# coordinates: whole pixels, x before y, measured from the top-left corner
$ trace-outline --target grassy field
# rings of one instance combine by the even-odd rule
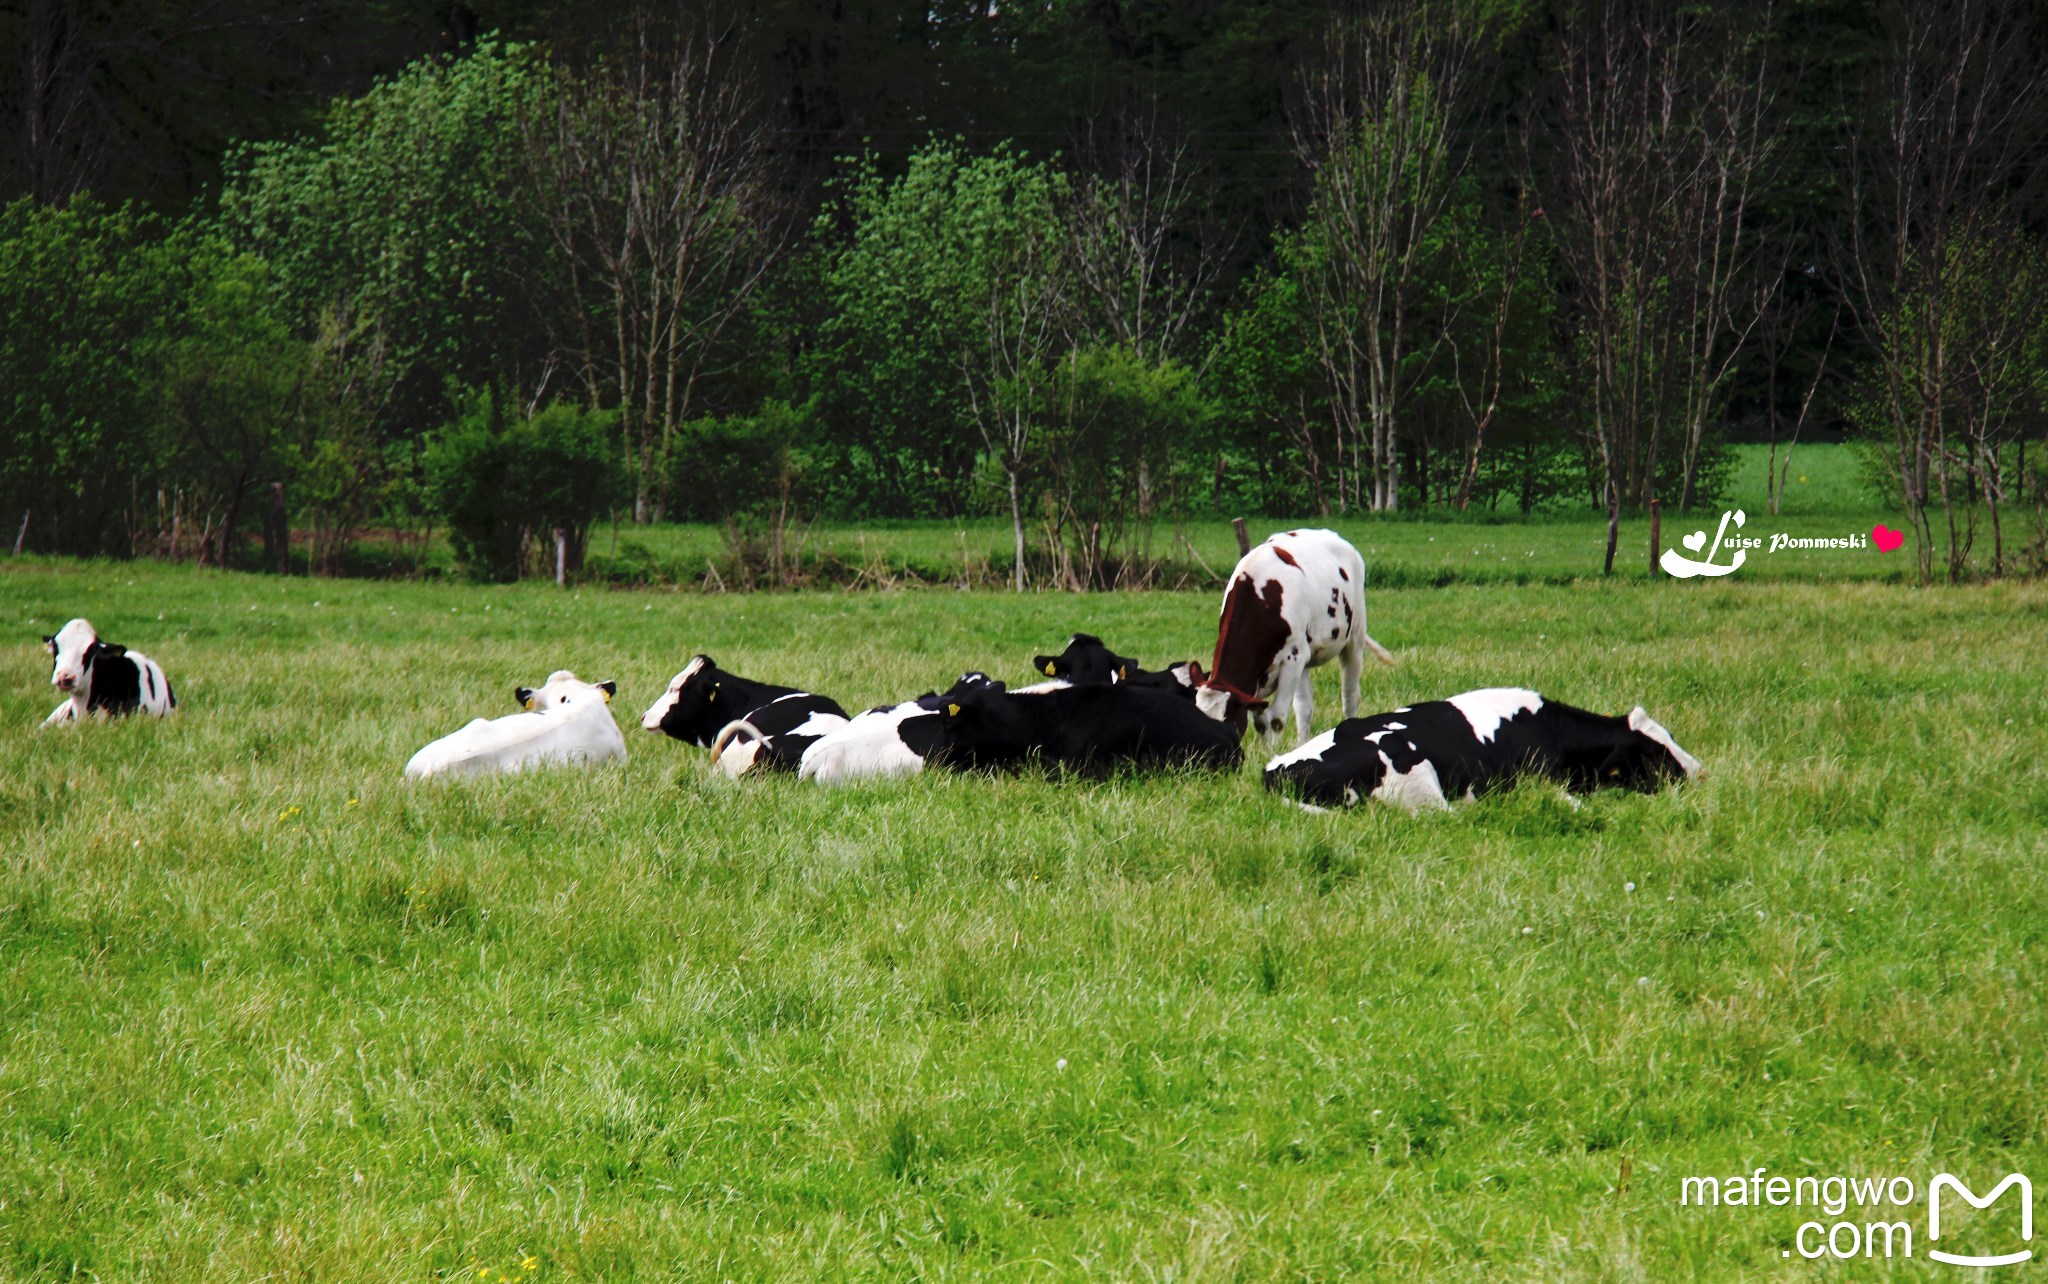
[[[1031,656],[1085,627],[1152,662],[1208,653],[1214,594],[841,593],[723,595],[272,579],[136,564],[0,563],[7,675],[0,699],[0,1278],[226,1280],[1098,1277],[1154,1280],[1868,1278],[1886,1266],[1784,1258],[1809,1210],[1680,1208],[1682,1175],[1962,1175],[1980,1190],[2011,1169],[2047,1180],[2048,695],[2042,682],[2048,588],[2022,584],[1922,591],[1880,581],[1875,552],[1839,555],[1809,581],[1474,583],[1375,590],[1371,628],[1403,661],[1366,675],[1368,709],[1509,681],[1608,712],[1642,702],[1709,766],[1704,779],[1655,797],[1597,796],[1577,811],[1535,787],[1438,816],[1300,814],[1263,796],[1255,773],[1060,784],[1040,779],[923,778],[840,791],[706,779],[700,753],[637,731],[637,715],[691,652],[862,705],[940,685],[968,666],[1024,681]],[[619,681],[632,761],[619,769],[421,786],[398,778],[410,752],[561,666]],[[77,613],[166,664],[186,708],[176,717],[38,733],[56,699],[36,637]],[[1560,524],[1483,528],[1441,556],[1482,559],[1588,535]],[[1335,716],[1334,674],[1318,673],[1321,725]]]
[[[1341,532],[1364,552],[1375,584],[1385,587],[1432,587],[1456,584],[1566,584],[1602,573],[1605,520],[1580,511],[1521,515],[1477,510],[1461,515],[1431,510],[1418,513],[1314,519]],[[790,537],[810,572],[822,582],[870,587],[913,583],[997,587],[1007,582],[1013,536],[1007,519],[989,517],[954,521],[891,521],[839,526],[800,524]],[[1801,538],[1867,534],[1878,520],[1899,527],[1903,521],[1866,487],[1851,449],[1838,443],[1798,446],[1780,516],[1766,511],[1767,454],[1761,447],[1740,446],[1728,507],[1744,509],[1750,536],[1779,531]],[[697,588],[713,588],[732,572],[713,578],[730,554],[720,527],[702,524],[674,524],[648,528],[600,526],[591,536],[592,573],[602,579]],[[1155,527],[1145,552],[1165,565],[1154,587],[1218,586],[1239,555],[1227,518],[1214,515]],[[1904,583],[1912,578],[1911,553],[1848,557],[1838,551],[1788,549],[1752,552],[1742,573],[1746,578],[1837,583],[1850,578]],[[1654,580],[1648,519],[1632,515],[1621,523],[1616,572],[1622,580]],[[1722,510],[1667,515],[1661,546],[1676,547],[1684,534],[1703,528],[1711,539]],[[1255,540],[1277,527],[1271,519],[1251,519]],[[440,549],[435,564],[447,566],[450,555]],[[2022,532],[2027,519],[2008,516]]]

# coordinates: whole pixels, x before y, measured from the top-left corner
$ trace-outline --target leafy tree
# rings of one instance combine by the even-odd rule
[[[458,558],[472,574],[485,579],[516,579],[527,567],[530,549],[538,539],[550,547],[557,532],[565,539],[567,570],[580,569],[590,525],[620,497],[620,468],[610,442],[615,416],[557,401],[528,419],[507,414],[504,395],[493,387],[470,397],[461,416],[431,442],[424,461],[429,495],[448,528]]]

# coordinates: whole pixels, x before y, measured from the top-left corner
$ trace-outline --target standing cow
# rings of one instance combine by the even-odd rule
[[[53,660],[51,683],[68,696],[45,721],[44,726],[75,723],[92,714],[118,716],[138,711],[158,715],[169,714],[178,704],[161,666],[142,654],[100,639],[89,621],[79,617],[68,622],[58,633],[42,639]]]
[[[1344,715],[1356,716],[1363,657],[1368,648],[1383,664],[1394,665],[1392,656],[1367,634],[1363,558],[1352,545],[1330,530],[1304,529],[1275,534],[1241,558],[1225,592],[1212,666],[1195,691],[1198,704],[1209,716],[1229,722],[1237,709],[1250,709],[1253,722],[1268,743],[1276,742],[1291,710],[1295,720],[1297,744],[1309,736],[1313,717],[1312,683],[1307,671],[1337,658],[1341,664]]]

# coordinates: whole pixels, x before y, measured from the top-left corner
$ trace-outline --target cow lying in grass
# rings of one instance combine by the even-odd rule
[[[813,713],[844,719],[847,714],[834,700],[793,688],[755,681],[721,670],[710,656],[699,653],[674,677],[667,691],[646,710],[641,721],[643,728],[698,746],[724,748],[727,729],[738,723],[751,723],[761,735],[771,735],[791,731]],[[792,698],[800,698],[800,703],[786,703]]]
[[[68,622],[57,634],[42,638],[53,662],[51,684],[68,696],[41,725],[46,726],[76,723],[90,715],[117,716],[138,712],[164,716],[174,710],[178,704],[161,666],[141,653],[101,640],[88,620],[79,617]]]
[[[868,712],[814,745],[804,760],[801,776],[830,784],[869,777],[912,774],[933,767],[955,770],[1013,770],[1027,765],[1097,775],[1121,766],[1233,768],[1242,761],[1238,732],[1200,712],[1187,698],[1120,682],[1072,686],[1058,678],[1038,688],[1011,691],[980,674],[969,674],[946,693]]]
[[[798,770],[808,749],[827,735],[850,723],[840,706],[829,698],[802,692],[793,692],[770,701],[723,728],[711,746],[713,760],[732,779],[751,772],[792,772]]]
[[[1263,775],[1268,789],[1288,794],[1313,810],[1376,799],[1403,806],[1412,813],[1508,786],[1529,775],[1554,781],[1576,793],[1612,786],[1650,793],[1668,781],[1692,777],[1701,765],[1639,706],[1621,718],[1606,716],[1553,702],[1526,688],[1481,689],[1368,717],[1348,720],[1269,762]]]
[[[839,784],[864,779],[915,774],[925,769],[927,755],[936,748],[941,711],[973,691],[985,689],[1004,690],[1003,684],[977,671],[964,674],[944,693],[927,692],[917,699],[867,710],[813,743],[802,754],[798,777],[824,784]]]
[[[1116,654],[1094,634],[1073,634],[1062,654],[1035,656],[1034,667],[1047,678],[1077,686],[1123,683],[1165,691],[1193,699],[1199,666],[1192,661],[1184,661],[1157,671],[1144,670],[1136,660]]]
[[[515,696],[526,711],[495,719],[475,719],[462,729],[424,746],[405,766],[407,778],[517,772],[537,766],[563,764],[590,765],[627,757],[624,741],[609,707],[616,682],[584,683],[568,670],[553,672],[541,688],[516,687]]]

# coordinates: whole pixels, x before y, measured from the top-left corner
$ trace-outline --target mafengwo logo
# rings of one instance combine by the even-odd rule
[[[1908,1176],[1849,1177],[1845,1175],[1784,1177],[1759,1168],[1747,1175],[1681,1178],[1680,1206],[1764,1209],[1788,1207],[1830,1219],[1801,1221],[1781,1255],[1809,1260],[1910,1259],[1919,1256],[1948,1265],[1981,1269],[2022,1264],[2032,1260],[2033,1194],[2029,1177],[2011,1172],[1981,1196],[1952,1173],[1938,1173],[1926,1186],[1925,1238],[1916,1246],[1916,1226],[1909,1218],[1920,1197],[1916,1182]],[[1952,1207],[1952,1213],[1967,1216],[1972,1209],[1986,1214],[1959,1228],[1953,1214],[1944,1239],[1943,1196],[1959,1196],[1964,1207]],[[2014,1204],[2018,1209],[2017,1248],[2013,1241],[2009,1212]],[[2004,1199],[2000,1217],[1989,1212]],[[1999,1247],[1999,1252],[1963,1251]]]
[[[1808,537],[1773,531],[1768,537],[1743,534],[1747,518],[1744,510],[1724,511],[1710,546],[1704,528],[1684,536],[1680,542],[1689,554],[1698,555],[1697,560],[1672,548],[1664,549],[1659,563],[1667,573],[1677,578],[1728,576],[1741,567],[1751,551],[1762,550],[1770,554],[1787,549],[1861,549],[1873,546],[1881,552],[1892,552],[1903,544],[1904,534],[1879,522],[1868,532],[1837,536]],[[1716,560],[1725,550],[1729,560]]]

